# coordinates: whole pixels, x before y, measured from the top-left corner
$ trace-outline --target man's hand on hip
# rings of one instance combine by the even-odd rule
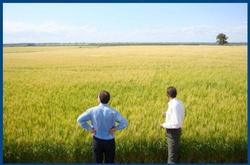
[[[91,132],[93,136],[96,134],[96,131],[93,127],[91,131]]]
[[[113,136],[115,132],[117,129],[116,128],[112,128],[109,130],[109,134],[111,134]]]

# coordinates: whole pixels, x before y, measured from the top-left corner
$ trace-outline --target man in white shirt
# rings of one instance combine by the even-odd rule
[[[183,123],[185,113],[184,111],[184,107],[182,102],[176,98],[177,92],[177,91],[175,87],[168,87],[167,89],[167,93],[166,93],[169,100],[168,104],[168,108],[166,112],[163,114],[166,119],[164,124],[160,125],[164,128],[166,128],[167,134],[166,132],[168,147],[168,163],[177,163],[179,158],[179,152],[178,154],[179,148],[179,143],[181,134],[181,130]]]

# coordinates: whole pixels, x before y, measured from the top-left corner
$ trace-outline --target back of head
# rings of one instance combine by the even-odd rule
[[[177,91],[175,87],[171,86],[167,88],[167,96],[169,96],[171,98],[175,98],[177,94]]]
[[[109,92],[108,92],[104,90],[100,92],[99,95],[99,99],[101,103],[106,104],[108,103],[110,99],[110,95]]]

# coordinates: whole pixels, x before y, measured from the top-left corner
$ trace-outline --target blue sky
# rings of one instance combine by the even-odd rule
[[[4,3],[3,8],[3,43],[33,42],[37,43],[42,42],[215,42],[216,35],[221,32],[229,36],[229,42],[247,42],[247,3],[191,3],[187,4],[183,3],[158,3],[142,4],[144,3],[132,4],[128,3],[120,4],[70,3],[61,4],[45,3]]]

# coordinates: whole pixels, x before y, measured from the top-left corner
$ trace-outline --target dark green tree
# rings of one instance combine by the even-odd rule
[[[217,43],[220,45],[223,45],[229,43],[227,41],[228,37],[223,33],[219,33],[216,38],[217,39]]]

